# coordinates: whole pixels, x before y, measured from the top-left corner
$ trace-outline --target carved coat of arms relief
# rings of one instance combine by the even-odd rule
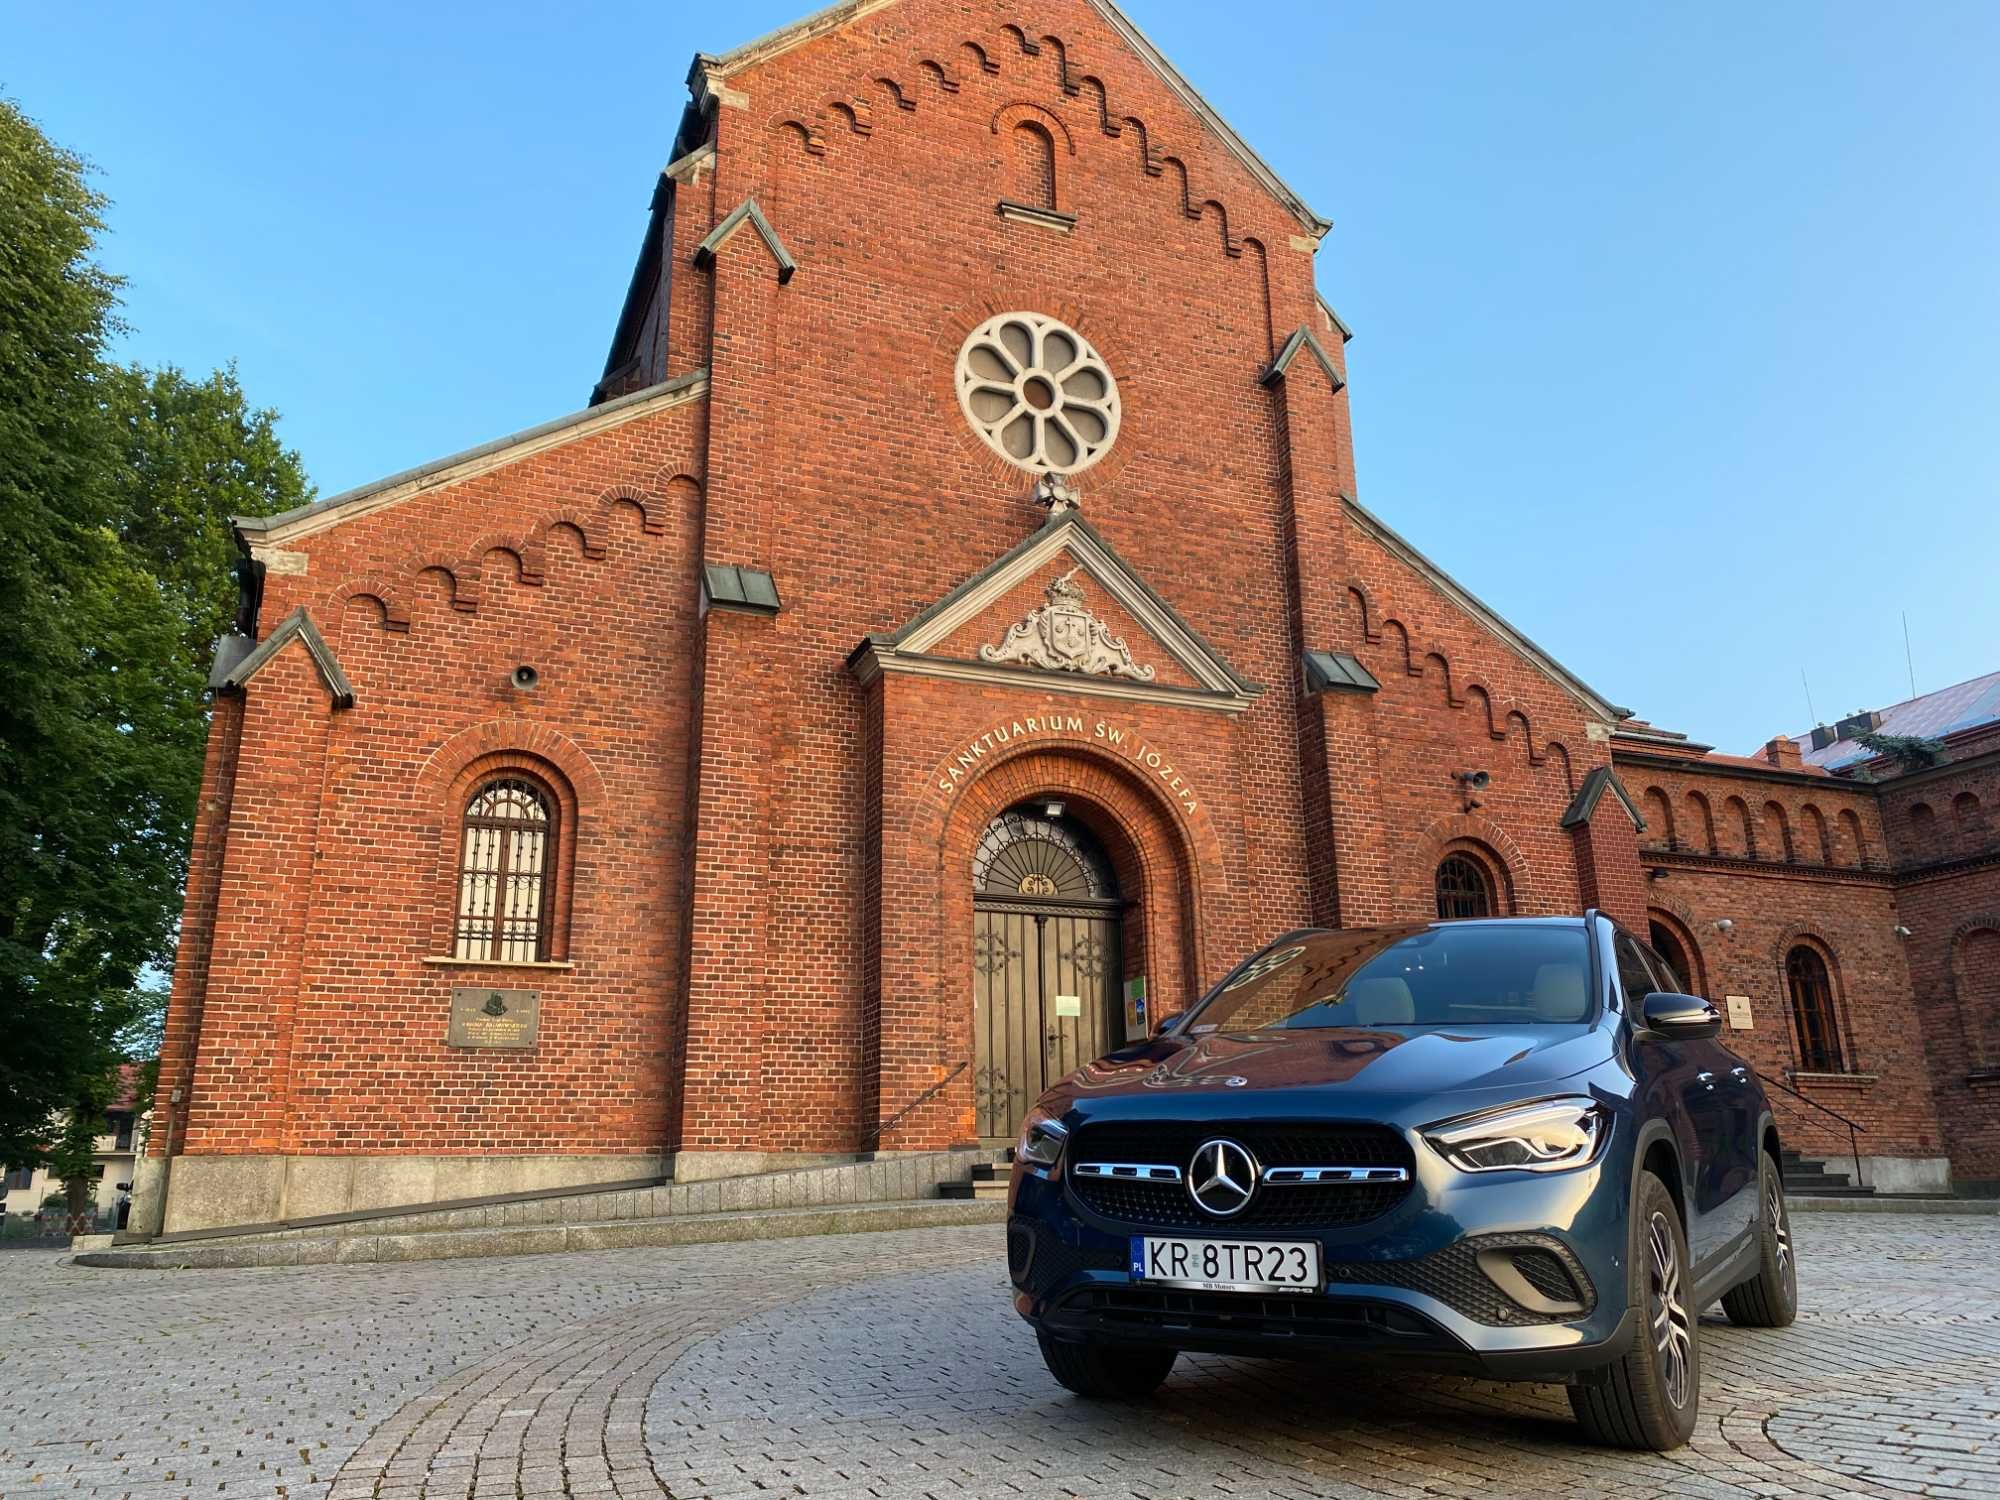
[[[1128,645],[1086,606],[1082,586],[1074,580],[1082,564],[1050,581],[1045,590],[1046,603],[1010,627],[1000,644],[981,645],[980,659],[993,663],[1019,663],[1052,670],[1123,677],[1142,682],[1154,681],[1156,668],[1135,663]]]

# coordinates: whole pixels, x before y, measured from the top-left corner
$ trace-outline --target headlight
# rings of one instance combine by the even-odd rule
[[[1068,1131],[1053,1114],[1036,1106],[1026,1117],[1015,1154],[1017,1160],[1039,1167],[1052,1168],[1059,1160]]]
[[[1571,1097],[1542,1100],[1446,1121],[1422,1129],[1425,1140],[1458,1169],[1469,1172],[1521,1170],[1540,1172],[1565,1171],[1586,1165],[1594,1159],[1607,1131],[1607,1114],[1603,1107],[1589,1098]]]

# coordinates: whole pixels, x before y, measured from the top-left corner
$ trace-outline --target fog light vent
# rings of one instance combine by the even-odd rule
[[[1032,1230],[1024,1224],[1009,1224],[1007,1235],[1007,1249],[1009,1269],[1013,1279],[1018,1282],[1024,1280],[1033,1258],[1035,1236]]]
[[[1515,1307],[1544,1318],[1572,1316],[1586,1312],[1591,1298],[1571,1272],[1568,1258],[1540,1244],[1513,1242],[1494,1237],[1485,1241],[1476,1258],[1479,1269]]]
[[[1563,1263],[1550,1251],[1538,1247],[1511,1251],[1511,1259],[1516,1270],[1540,1294],[1554,1302],[1567,1302],[1581,1305],[1581,1295]]]

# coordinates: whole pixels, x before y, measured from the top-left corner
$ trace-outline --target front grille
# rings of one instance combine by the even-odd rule
[[[1084,1319],[1109,1334],[1119,1330],[1329,1340],[1417,1349],[1458,1350],[1455,1342],[1422,1316],[1392,1304],[1301,1295],[1266,1295],[1196,1292],[1140,1286],[1092,1286],[1081,1288],[1062,1299],[1055,1313],[1057,1321]]]
[[[1330,1263],[1324,1267],[1328,1284],[1395,1286],[1431,1296],[1476,1322],[1496,1326],[1572,1321],[1587,1316],[1596,1299],[1589,1277],[1567,1248],[1549,1236],[1524,1234],[1484,1236],[1455,1242],[1424,1257],[1398,1261]],[[1532,1310],[1515,1303],[1477,1264],[1481,1251],[1503,1251],[1532,1288],[1554,1301],[1581,1303],[1581,1309],[1552,1313]]]
[[[1186,1169],[1196,1149],[1205,1141],[1224,1136],[1245,1146],[1263,1167],[1308,1166],[1394,1167],[1413,1174],[1415,1164],[1405,1138],[1388,1127],[1367,1124],[1119,1122],[1079,1125],[1067,1155],[1074,1162],[1158,1163]],[[1182,1184],[1151,1183],[1122,1178],[1081,1178],[1070,1173],[1069,1188],[1082,1204],[1104,1217],[1143,1227],[1313,1230],[1365,1223],[1394,1208],[1410,1191],[1410,1182],[1260,1186],[1250,1205],[1238,1215],[1219,1220],[1196,1207]]]

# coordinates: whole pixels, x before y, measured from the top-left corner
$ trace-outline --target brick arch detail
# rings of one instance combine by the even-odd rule
[[[602,807],[607,797],[603,777],[587,753],[570,738],[538,721],[509,716],[472,726],[449,737],[432,752],[416,775],[416,785],[425,802],[438,803],[472,764],[484,758],[504,754],[526,755],[547,762],[567,781],[576,798],[575,816],[580,824],[589,821]]]
[[[1492,821],[1473,813],[1459,813],[1440,818],[1418,834],[1405,857],[1400,889],[1404,913],[1412,919],[1435,916],[1435,872],[1445,855],[1462,850],[1484,859],[1495,878],[1496,892],[1509,914],[1522,914],[1529,902],[1531,867],[1514,839]]]
[[[1025,122],[1038,123],[1048,130],[1053,138],[1061,143],[1065,156],[1075,156],[1075,146],[1066,125],[1056,114],[1040,105],[1026,101],[1017,101],[1000,106],[989,122],[990,133],[1004,136],[1014,125]]]
[[[1964,969],[1964,952],[1968,939],[1985,932],[2000,933],[2000,912],[1984,912],[1972,915],[1959,923],[1953,931],[1947,957],[1946,976],[1951,1004],[1970,1063],[1976,1068],[1991,1067],[2000,1061],[2000,1015],[1983,1018],[1972,1015]]]
[[[390,578],[382,574],[370,574],[348,579],[328,594],[323,607],[327,617],[338,625],[343,619],[346,606],[357,598],[366,597],[374,600],[383,610],[383,628],[398,632],[407,632],[410,626],[410,615],[404,593]]]

